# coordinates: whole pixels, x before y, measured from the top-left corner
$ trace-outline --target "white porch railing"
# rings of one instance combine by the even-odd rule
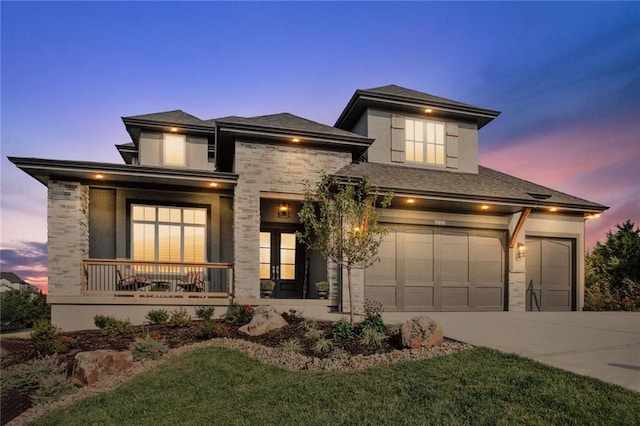
[[[226,298],[233,297],[233,263],[207,263],[146,262],[116,259],[88,259],[83,261],[83,268],[81,294],[85,296],[104,296],[111,295],[121,297],[196,298]]]

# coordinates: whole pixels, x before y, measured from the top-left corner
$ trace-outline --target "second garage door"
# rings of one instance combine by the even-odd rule
[[[505,233],[501,231],[456,229],[429,227],[415,227],[399,225],[386,225],[390,232],[384,239],[379,252],[380,261],[366,270],[365,297],[382,303],[386,311],[464,311],[503,310],[506,267],[505,262]]]

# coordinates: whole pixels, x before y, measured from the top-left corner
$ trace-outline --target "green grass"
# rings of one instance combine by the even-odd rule
[[[145,425],[192,424],[257,425],[271,424],[286,425],[341,425],[466,424],[480,425],[593,424],[637,424],[640,417],[640,394],[593,379],[579,376],[522,358],[485,349],[476,349],[430,360],[407,362],[354,372],[289,372],[261,364],[236,351],[211,347],[173,358],[156,369],[141,375],[111,392],[91,397],[39,420],[34,424],[77,425],[94,424]]]

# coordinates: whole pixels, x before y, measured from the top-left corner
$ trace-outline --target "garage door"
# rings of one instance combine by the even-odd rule
[[[366,270],[365,297],[382,303],[386,311],[459,311],[504,310],[505,262],[505,233],[500,231],[462,230],[432,227],[418,227],[385,225],[390,231],[383,241],[379,253],[380,261]]]
[[[530,311],[569,311],[575,309],[574,284],[574,264],[573,260],[574,246],[574,240],[545,238],[527,238],[526,243],[526,281],[527,285],[526,298],[526,309]]]

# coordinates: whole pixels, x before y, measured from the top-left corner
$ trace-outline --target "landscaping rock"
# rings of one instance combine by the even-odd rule
[[[426,316],[421,316],[419,317],[415,317],[403,324],[401,331],[401,339],[403,347],[414,349],[423,348],[427,349],[441,344],[444,340],[443,331],[440,325],[430,318]]]
[[[273,330],[279,329],[289,324],[286,321],[278,311],[271,306],[260,306],[256,308],[255,307],[254,316],[250,323],[243,326],[238,329],[239,332],[252,336],[259,336]]]
[[[98,350],[89,352],[81,352],[76,354],[72,374],[72,383],[79,386],[92,386],[107,377],[127,369],[133,366],[133,357],[131,352],[127,351],[103,350]]]

